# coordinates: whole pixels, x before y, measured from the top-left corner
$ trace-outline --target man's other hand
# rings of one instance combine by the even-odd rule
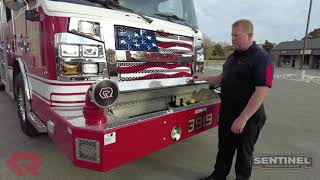
[[[247,122],[244,118],[238,117],[233,123],[231,129],[231,131],[235,134],[240,134],[242,133],[244,128],[245,128],[246,122]]]

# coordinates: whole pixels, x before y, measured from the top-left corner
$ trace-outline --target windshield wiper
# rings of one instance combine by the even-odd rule
[[[125,7],[119,4],[117,0],[96,0],[93,2],[98,3],[102,5],[107,8],[112,9],[119,9],[132,13],[139,15],[142,19],[149,23],[152,23],[153,21],[154,20],[150,18],[138,12],[137,12],[134,10],[127,7]],[[90,1],[92,0],[87,0]]]
[[[189,27],[196,33],[198,33],[198,29],[188,24],[185,19],[181,18],[178,16],[174,14],[170,13],[155,13],[155,15],[163,17],[165,17],[168,21],[173,22],[173,20],[175,20],[183,22],[184,23],[180,23],[182,24]]]
[[[181,21],[186,21],[186,20],[181,18],[174,14],[168,13],[155,13],[155,15],[167,18],[168,21],[176,20]]]

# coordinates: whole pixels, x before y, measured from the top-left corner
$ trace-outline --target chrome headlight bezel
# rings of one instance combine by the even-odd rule
[[[196,48],[197,58],[197,62],[204,62],[204,48],[203,41],[201,37],[199,37],[197,41]]]
[[[204,59],[205,61],[204,54],[204,49],[203,38],[202,33],[197,39],[196,46],[195,51],[196,49],[196,72],[201,72],[201,74],[204,70]]]
[[[106,75],[106,54],[104,44],[101,42],[88,38],[82,36],[69,33],[56,33],[55,36],[55,42],[57,65],[57,73],[58,79],[63,80],[67,78],[71,78],[84,79],[88,77],[100,77]],[[75,67],[71,72],[66,73],[65,69],[66,65],[69,67],[78,66],[77,73],[75,71]],[[91,73],[96,71],[92,69],[87,69],[89,73],[86,73],[83,68],[92,68],[93,66],[97,66],[96,73]]]

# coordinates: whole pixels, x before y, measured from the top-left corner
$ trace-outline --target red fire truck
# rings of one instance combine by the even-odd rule
[[[193,82],[191,76],[198,71],[203,69],[203,50],[202,33],[198,30],[193,0],[0,0],[0,33],[0,67],[1,81],[7,94],[16,102],[22,131],[29,136],[35,136],[45,132],[51,138],[76,166],[99,171],[106,171],[146,155],[162,148],[167,147],[216,126],[220,104],[219,98],[206,82]]]

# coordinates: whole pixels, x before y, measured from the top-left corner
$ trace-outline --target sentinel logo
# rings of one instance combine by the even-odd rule
[[[12,154],[8,160],[6,161],[6,165],[8,169],[9,169],[14,173],[19,176],[26,176],[29,174],[31,174],[33,176],[40,176],[40,174],[39,169],[42,162],[41,158],[38,154],[30,152],[17,152],[19,153]]]
[[[312,158],[311,156],[301,155],[260,155],[256,156],[253,156],[251,160],[251,164],[253,168],[260,169],[272,169],[276,168],[293,169],[299,169],[312,168]]]
[[[99,93],[99,96],[103,99],[105,99],[113,97],[113,89],[109,87],[105,88],[102,88]]]

